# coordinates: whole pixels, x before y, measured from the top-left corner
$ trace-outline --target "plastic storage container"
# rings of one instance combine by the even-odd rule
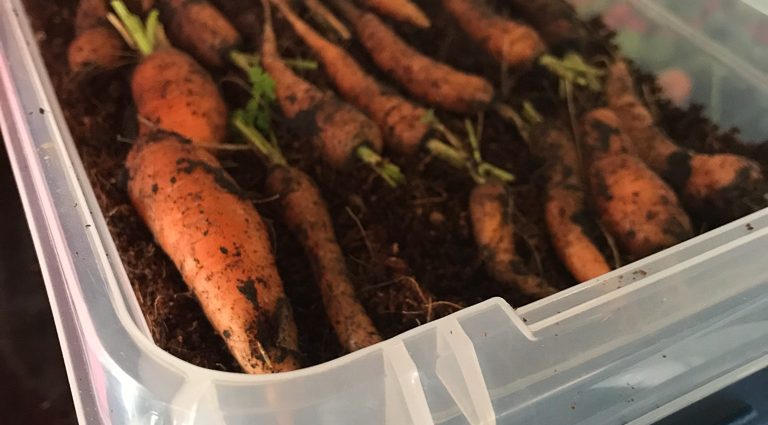
[[[345,357],[303,370],[271,376],[252,376],[201,369],[176,359],[153,344],[69,134],[20,0],[0,1],[0,122],[40,259],[81,423],[95,424],[276,424],[280,425],[441,424],[641,424],[653,422],[768,365],[768,269],[763,258],[768,249],[768,212],[762,211],[598,278],[516,310],[500,299],[492,299]],[[630,1],[644,16],[675,35],[701,58],[718,58],[724,47],[676,19],[657,2]],[[727,78],[754,85],[753,98],[768,99],[763,93],[766,76],[747,63],[723,61],[723,66],[739,65]]]

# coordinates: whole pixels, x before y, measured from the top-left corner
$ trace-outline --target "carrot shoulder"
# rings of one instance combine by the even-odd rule
[[[703,154],[686,150],[675,144],[654,122],[652,115],[637,96],[632,78],[627,65],[624,61],[618,61],[610,67],[605,86],[606,95],[609,105],[616,113],[621,120],[621,126],[633,143],[642,159],[676,189],[686,203],[695,209],[708,215],[714,210],[720,219],[732,220],[750,212],[754,209],[748,201],[756,196],[761,198],[764,178],[759,165],[746,157],[730,154]]]
[[[389,74],[412,94],[423,101],[441,108],[460,113],[469,113],[487,109],[494,97],[494,89],[488,81],[481,77],[460,71],[446,64],[428,57],[410,46],[387,25],[373,13],[359,9],[350,0],[333,0],[352,24],[361,42],[366,48],[378,67]]]
[[[108,70],[116,68],[124,63],[125,53],[125,44],[116,31],[110,25],[107,19],[108,9],[104,0],[81,0],[76,11],[75,24],[75,37],[68,46],[67,57],[69,69],[72,73],[78,73],[89,70]]]
[[[244,370],[249,373],[267,373],[297,369],[297,333],[290,306],[275,265],[268,230],[252,204],[240,196],[237,186],[211,154],[173,135],[154,132],[141,137],[133,147],[126,161],[129,177],[128,190],[131,201],[152,232],[157,242],[170,257],[197,298],[210,321]]]
[[[312,50],[322,63],[327,75],[331,78],[339,93],[349,102],[364,111],[379,127],[387,147],[401,154],[413,154],[420,148],[430,132],[430,126],[421,119],[427,115],[427,110],[408,101],[390,89],[385,87],[364,71],[358,63],[342,48],[325,39],[298,16],[284,0],[271,0],[287,20],[294,30]]]

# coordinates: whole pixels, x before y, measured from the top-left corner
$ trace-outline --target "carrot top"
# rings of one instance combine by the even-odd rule
[[[130,47],[137,51],[143,56],[147,56],[153,53],[158,46],[168,45],[162,25],[159,21],[159,12],[155,9],[150,10],[144,21],[138,16],[131,12],[122,0],[111,0],[111,6],[115,13],[110,13],[106,16],[110,22],[115,28]]]

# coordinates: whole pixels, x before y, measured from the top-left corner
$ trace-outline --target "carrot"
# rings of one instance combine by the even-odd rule
[[[609,272],[611,268],[593,240],[597,227],[590,217],[586,199],[586,190],[582,177],[581,168],[574,141],[562,127],[555,125],[540,125],[534,130],[532,140],[543,157],[548,159],[547,181],[545,194],[545,219],[552,243],[560,259],[573,276],[580,282],[589,280]]]
[[[212,5],[206,0],[158,0],[161,14],[166,21],[171,39],[181,48],[192,53],[195,57],[207,65],[214,67],[223,67],[226,63],[226,59],[229,52],[237,48],[241,42],[239,34],[226,18]]]
[[[75,20],[75,30],[76,36],[68,47],[67,55],[69,70],[74,74],[80,73],[91,70],[108,70],[116,68],[125,63],[124,43],[117,32],[111,27],[107,19],[108,10],[104,0],[81,0],[78,5]]]
[[[618,118],[610,110],[603,108],[590,111],[583,119],[583,139],[588,166],[588,175],[593,202],[603,225],[622,245],[632,257],[637,258],[648,255],[692,237],[691,223],[672,189],[637,157],[631,154],[632,150],[628,140],[618,125]]]
[[[331,91],[322,91],[297,75],[285,63],[279,55],[276,39],[272,25],[269,3],[264,0],[265,18],[262,39],[262,55],[261,62],[268,74],[266,76],[249,56],[236,52],[230,55],[232,60],[252,78],[253,90],[260,90],[259,85],[268,85],[268,97],[276,97],[285,116],[297,123],[296,128],[308,130],[315,146],[325,161],[335,168],[342,169],[357,159],[367,164],[389,184],[395,186],[404,182],[404,178],[396,166],[384,160],[379,154],[383,145],[381,135],[375,123],[354,107],[340,100]],[[263,94],[259,93],[254,98],[261,98]]]
[[[559,58],[547,53],[545,44],[535,30],[529,26],[496,14],[479,0],[442,0],[443,6],[453,17],[464,32],[505,67],[515,69],[529,67],[535,63],[567,82],[585,86],[594,91],[598,91],[602,88],[600,78],[603,72],[587,64],[580,55],[570,52]]]
[[[377,81],[363,70],[361,66],[343,49],[324,38],[298,16],[284,0],[270,0],[281,12],[298,35],[315,53],[340,93],[347,101],[364,111],[379,127],[384,137],[384,141],[389,149],[401,154],[409,155],[417,152],[430,134],[430,126],[421,120],[429,113],[426,109],[410,102]]]
[[[764,183],[764,178],[759,165],[755,162],[742,156],[730,154],[703,154],[687,150],[677,145],[659,128],[655,125],[652,115],[636,95],[633,81],[627,65],[624,61],[618,61],[609,68],[605,87],[606,97],[610,106],[620,118],[622,130],[629,136],[641,158],[655,171],[660,175],[680,194],[685,203],[695,210],[708,215],[715,215],[716,219],[729,221],[751,212],[754,208],[749,201],[754,197],[761,198],[761,188]]]
[[[406,22],[421,28],[427,28],[431,26],[431,22],[424,12],[414,3],[410,0],[364,0],[365,5],[381,14],[395,19],[399,21]]]
[[[329,212],[320,192],[311,178],[299,169],[288,165],[276,144],[267,141],[252,124],[236,114],[233,119],[233,124],[263,157],[268,167],[266,186],[268,194],[278,199],[281,219],[303,246],[305,254],[310,261],[315,278],[320,289],[326,312],[341,344],[348,351],[353,351],[380,342],[381,338],[371,320],[358,300],[346,266],[344,256],[337,242]]]
[[[315,19],[332,28],[342,39],[347,40],[351,38],[351,34],[349,30],[320,0],[304,0],[304,3]]]
[[[157,128],[173,131],[197,143],[220,143],[226,134],[227,118],[227,109],[215,83],[210,76],[193,58],[169,45],[160,32],[160,36],[155,35],[155,31],[158,27],[158,15],[156,11],[147,18],[147,30],[143,31],[143,24],[129,12],[121,2],[113,2],[113,6],[126,28],[122,30],[143,57],[134,70],[131,80],[131,90],[138,114],[142,119],[140,130],[143,133],[150,132]]]
[[[494,99],[494,89],[488,81],[481,77],[463,72],[428,57],[409,45],[373,13],[359,9],[347,0],[334,0],[334,2],[352,24],[360,40],[378,66],[396,80],[412,94],[423,101],[441,108],[460,113],[471,113],[486,109]]]
[[[586,39],[587,35],[584,26],[578,21],[576,12],[571,4],[564,0],[512,0],[512,5],[519,12],[538,30],[540,35],[549,47],[559,47],[572,45]]]
[[[267,373],[298,369],[297,348],[297,333],[289,302],[284,294],[271,249],[269,231],[250,202],[240,196],[238,187],[213,156],[204,150],[173,134],[155,131],[142,135],[131,150],[126,161],[129,176],[128,191],[131,201],[153,234],[158,244],[170,257],[197,298],[216,331],[222,336],[236,360],[247,373]]]

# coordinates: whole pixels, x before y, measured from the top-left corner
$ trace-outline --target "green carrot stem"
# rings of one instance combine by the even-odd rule
[[[242,117],[237,114],[235,114],[232,119],[232,123],[234,126],[258,152],[266,158],[270,165],[287,165],[287,162],[279,149],[263,136],[260,132],[250,125],[245,122]]]
[[[240,69],[247,74],[253,67],[259,64],[260,59],[258,55],[254,54],[247,53],[236,50],[229,51],[229,59],[236,67]]]
[[[117,20],[122,28],[118,28],[118,32],[125,38],[127,43],[135,48],[141,55],[146,56],[150,55],[155,49],[156,37],[156,33],[162,31],[162,27],[159,22],[158,11],[154,9],[149,13],[146,23],[141,20],[137,15],[133,14],[121,0],[112,0],[111,5],[118,19]],[[115,20],[109,20],[117,27]]]
[[[545,54],[540,57],[538,61],[539,64],[557,76],[562,80],[566,80],[588,88],[594,91],[599,91],[603,88],[600,79],[603,75],[604,71],[594,67],[585,62],[581,56],[573,52],[569,52],[562,59],[549,54]]]
[[[384,158],[370,147],[370,146],[363,144],[356,149],[355,153],[360,160],[372,168],[386,183],[392,187],[396,187],[406,182],[406,178],[402,173],[399,167]]]

